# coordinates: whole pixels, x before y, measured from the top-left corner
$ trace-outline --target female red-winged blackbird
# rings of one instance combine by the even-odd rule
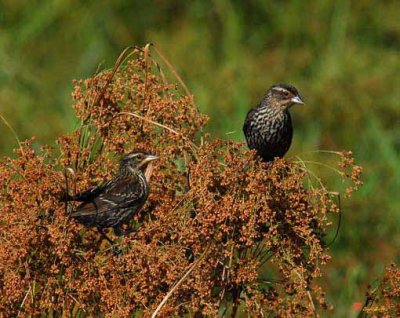
[[[145,175],[145,171],[149,162],[159,158],[158,157],[140,150],[141,151],[135,151],[123,157],[121,161],[119,170],[115,176],[110,180],[102,185],[79,194],[67,198],[68,201],[76,201],[83,202],[69,215],[80,223],[89,227],[96,227],[105,238],[112,243],[112,242],[104,233],[102,229],[112,227],[117,235],[124,234],[121,225],[128,223],[136,212],[143,206],[147,199],[149,192],[149,187]]]
[[[249,148],[256,150],[258,155],[265,161],[272,161],[276,157],[283,157],[288,150],[291,144],[293,133],[292,121],[288,109],[295,104],[304,104],[296,88],[287,84],[279,84],[273,86],[267,91],[259,105],[249,111],[244,123],[243,130]]]

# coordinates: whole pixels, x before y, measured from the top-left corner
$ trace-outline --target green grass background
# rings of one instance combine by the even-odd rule
[[[351,149],[364,169],[364,186],[352,199],[345,202],[342,228],[338,239],[332,247],[333,260],[326,268],[322,282],[328,292],[327,297],[335,306],[334,317],[353,317],[356,313],[352,307],[353,302],[363,301],[366,287],[382,274],[385,265],[400,258],[400,74],[400,5],[398,1],[366,0],[362,1],[334,0],[321,1],[205,0],[138,1],[118,0],[76,1],[72,0],[36,1],[0,0],[0,114],[5,117],[21,139],[36,135],[38,144],[53,143],[55,136],[71,130],[77,123],[71,108],[72,79],[91,77],[98,68],[110,67],[123,48],[131,44],[141,45],[154,42],[170,60],[194,95],[200,110],[212,116],[208,128],[215,136],[243,141],[241,126],[247,110],[258,102],[261,96],[270,85],[279,82],[293,83],[299,90],[307,105],[292,109],[295,131],[294,142],[288,156],[299,156],[328,163],[331,159],[303,153],[320,149],[340,150]],[[1,122],[0,129],[0,154],[9,155],[16,142],[9,129]],[[340,187],[339,181],[317,167],[309,167],[326,178],[332,189]]]

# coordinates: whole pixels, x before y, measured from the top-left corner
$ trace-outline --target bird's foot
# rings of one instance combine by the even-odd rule
[[[118,226],[113,228],[114,230],[115,235],[120,236],[124,236],[128,235],[133,232],[135,231],[131,226],[127,226],[121,225],[123,226]]]
[[[118,256],[122,254],[122,249],[119,248],[115,246],[112,246],[111,249],[114,256]]]

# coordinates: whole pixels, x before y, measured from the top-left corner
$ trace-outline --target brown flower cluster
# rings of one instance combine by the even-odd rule
[[[167,78],[146,47],[125,52],[118,60],[114,69],[102,72],[93,78],[76,82],[73,94],[74,108],[81,124],[77,130],[58,139],[59,149],[34,149],[30,141],[21,144],[15,159],[7,158],[0,163],[1,186],[0,191],[0,311],[4,317],[25,316],[106,317],[159,316],[236,316],[236,312],[246,312],[252,316],[274,315],[279,317],[312,316],[329,307],[320,288],[314,281],[329,258],[325,235],[330,228],[329,214],[338,212],[336,197],[319,182],[311,182],[309,172],[300,163],[278,160],[271,164],[262,163],[240,143],[211,139],[201,132],[208,118],[198,112],[191,96],[167,82]],[[136,230],[128,236],[114,239],[122,252],[117,256],[105,241],[101,241],[97,232],[83,227],[67,217],[73,206],[62,201],[66,191],[73,194],[102,183],[114,173],[119,156],[136,148],[147,149],[162,158],[156,162],[151,180],[151,194],[145,206],[132,222]],[[358,186],[360,171],[348,154],[341,154],[343,175]]]
[[[374,289],[370,287],[367,296],[365,304],[359,316],[362,317],[384,317],[382,318],[400,317],[400,269],[397,264],[392,263],[385,271],[385,275],[379,285]]]

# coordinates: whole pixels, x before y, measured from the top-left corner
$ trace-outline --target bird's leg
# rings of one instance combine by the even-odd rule
[[[114,242],[104,233],[103,229],[99,228],[97,228],[103,239],[105,239],[112,245],[114,245]]]
[[[127,225],[125,224],[123,225],[116,226],[112,229],[114,229],[114,233],[118,236],[123,236],[128,235],[133,232],[134,232],[134,228],[130,225]],[[125,225],[126,225],[126,227],[122,227]]]
[[[111,248],[113,252],[114,255],[118,255],[121,254],[122,250],[114,246],[114,242],[104,233],[103,229],[97,228],[102,237],[103,238],[107,240],[111,245],[112,246]]]

